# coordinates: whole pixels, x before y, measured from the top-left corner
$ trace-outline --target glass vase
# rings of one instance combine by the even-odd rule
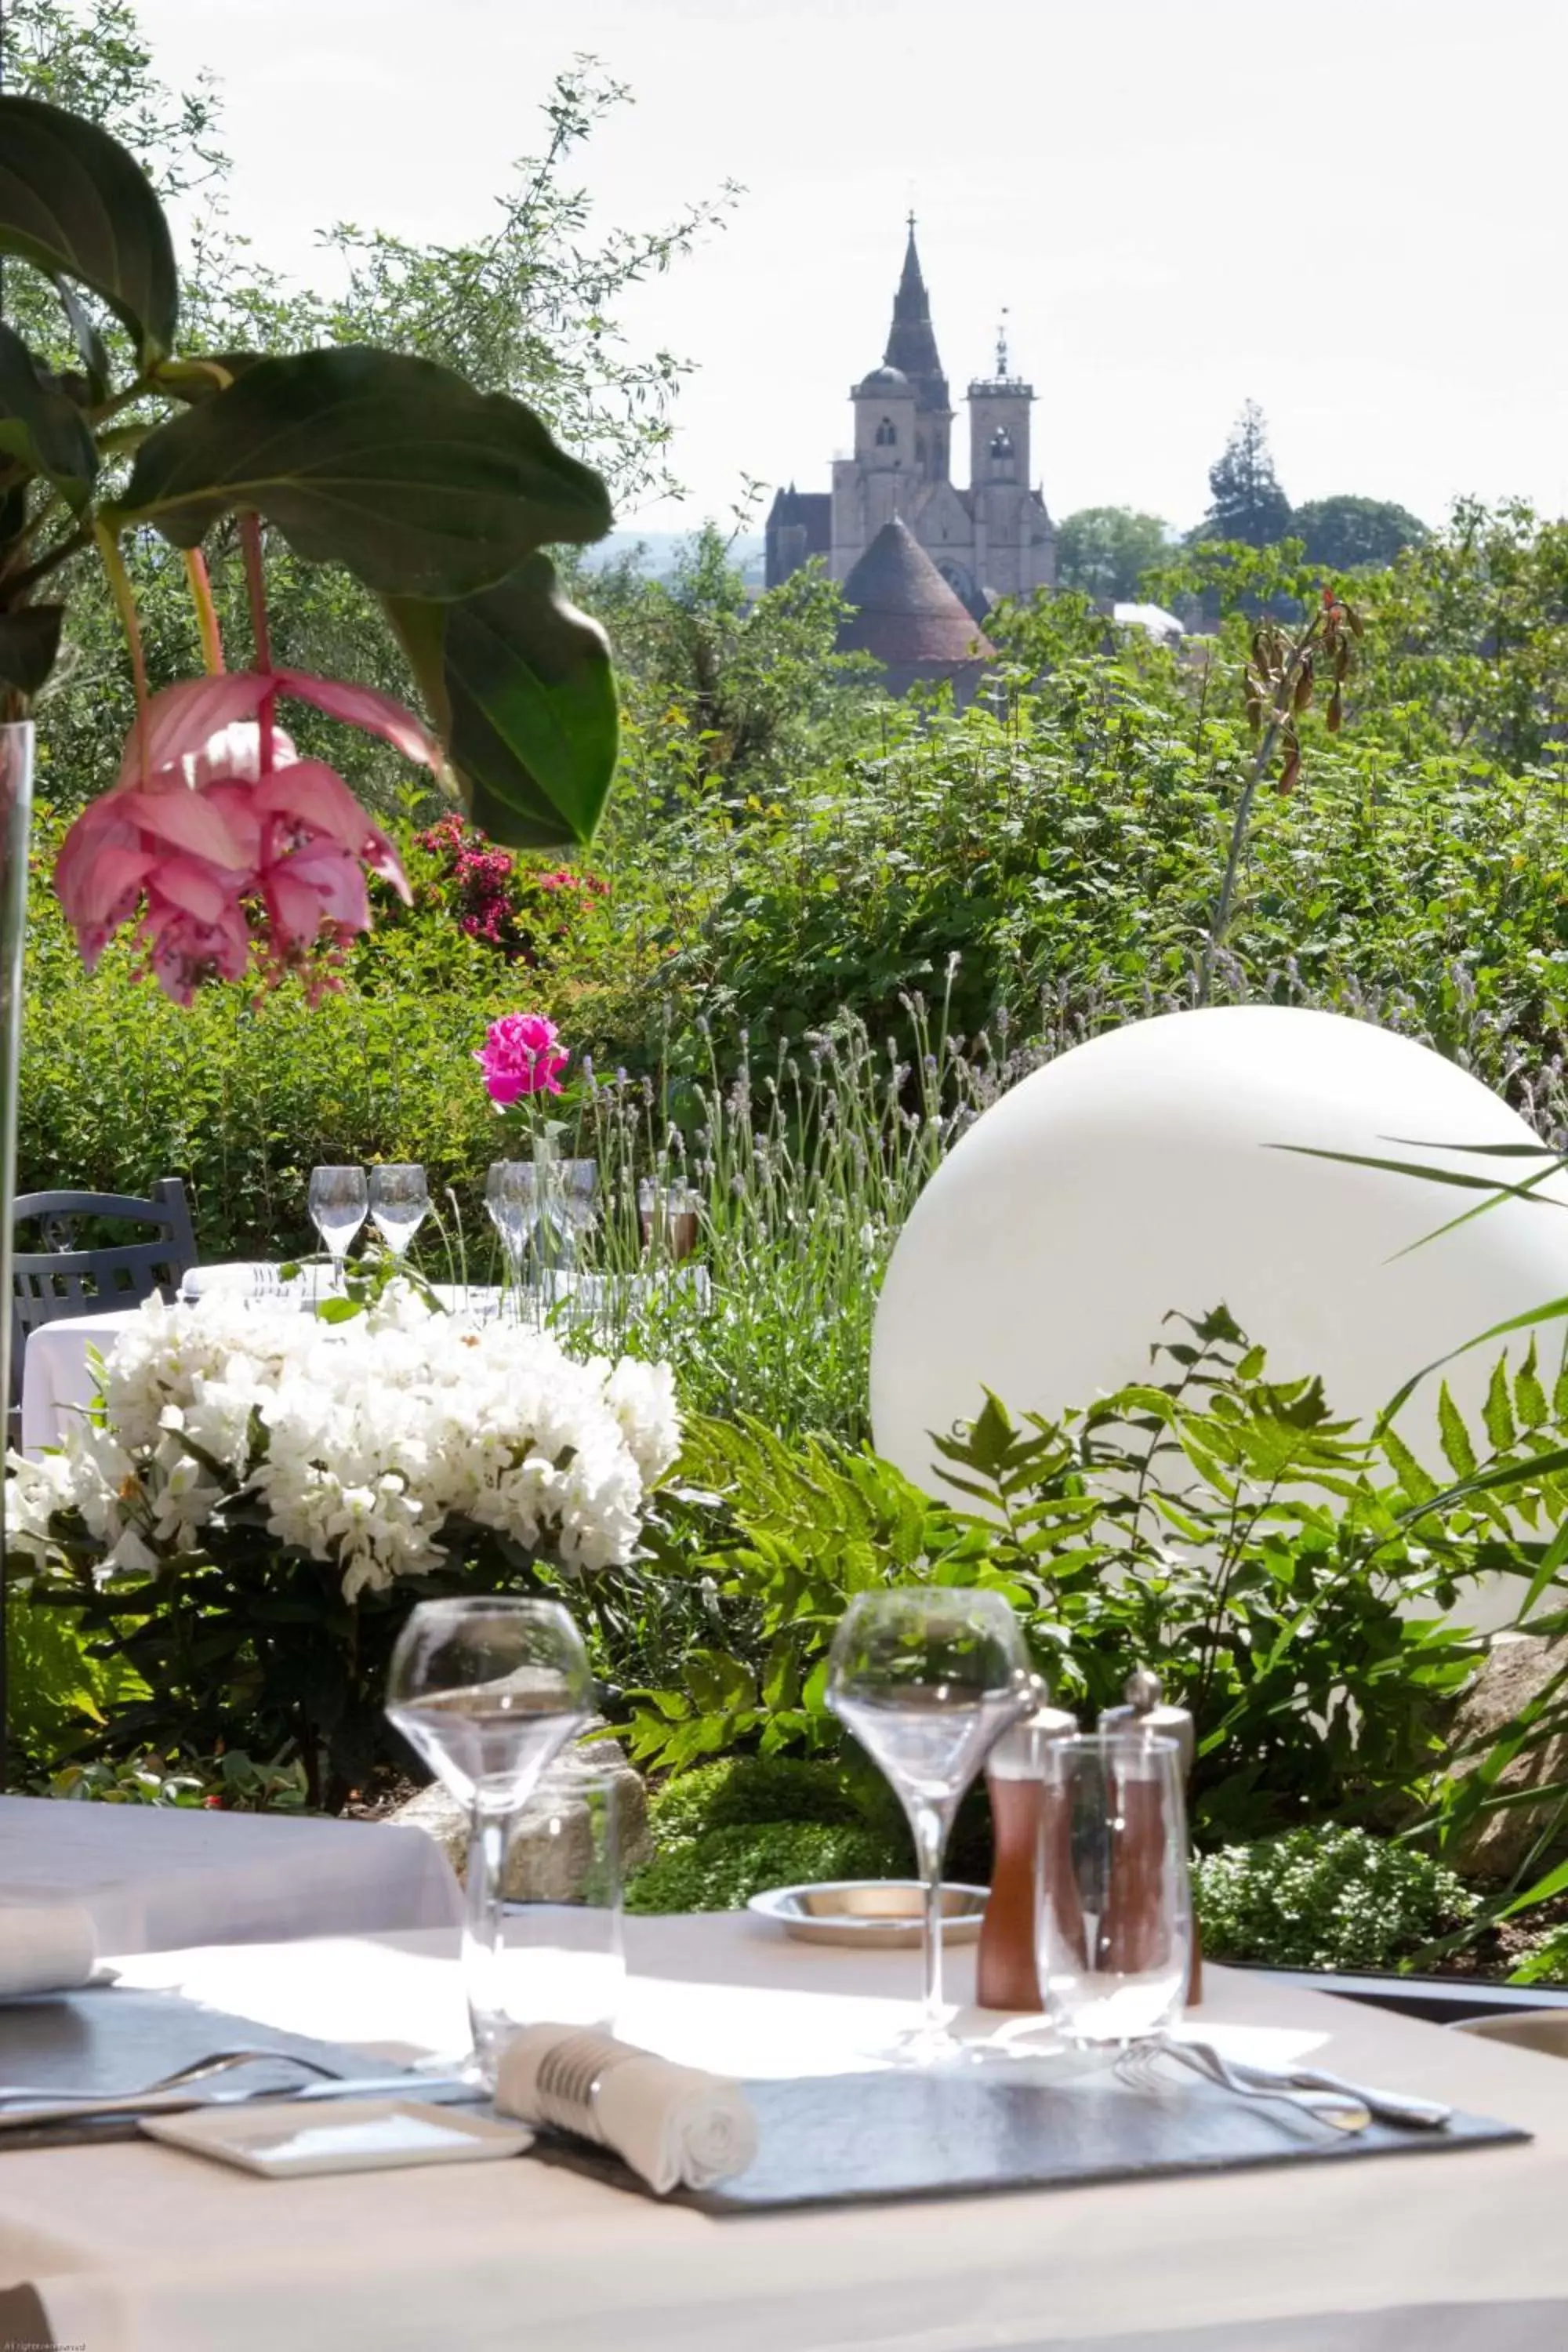
[[[22,1007],[35,728],[29,720],[0,724],[0,1406],[5,1412],[8,1432],[14,1378],[21,1369],[13,1363],[14,1310],[12,1268],[17,1113],[22,1030]],[[0,1788],[6,1786],[8,1699],[5,1662],[6,1562],[5,1481],[0,1475]]]

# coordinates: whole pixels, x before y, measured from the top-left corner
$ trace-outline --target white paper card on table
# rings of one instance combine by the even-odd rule
[[[248,2102],[140,2119],[141,2131],[163,2143],[272,2179],[500,2158],[519,2155],[531,2144],[533,2133],[519,2125],[409,2100],[371,2098],[317,2105],[286,2100]]]
[[[545,2123],[614,2149],[660,2196],[679,2187],[706,2189],[746,2171],[757,2151],[756,2118],[739,2084],[698,2069],[681,2066],[607,2035],[557,2023],[527,2028],[509,2041],[500,2057],[496,2099],[498,2108],[531,2123]]]
[[[0,1999],[76,1990],[92,1979],[97,1965],[97,1938],[91,1916],[83,1906],[68,1903],[7,1903],[0,1896]]]

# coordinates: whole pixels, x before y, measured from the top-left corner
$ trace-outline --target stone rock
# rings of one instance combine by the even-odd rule
[[[598,1778],[608,1781],[613,1804],[622,1883],[654,1853],[644,1782],[616,1741],[601,1738],[576,1744],[553,1759],[511,1828],[503,1887],[506,1901],[570,1903],[579,1899],[595,1859],[587,1791]],[[438,1782],[423,1789],[389,1817],[397,1823],[420,1828],[440,1846],[461,1881],[465,1874],[469,1824],[467,1812]]]
[[[1450,1737],[1456,1750],[1499,1736],[1516,1724],[1521,1714],[1568,1664],[1568,1636],[1553,1638],[1507,1631],[1494,1635],[1479,1677],[1456,1707]],[[1513,1874],[1557,1810],[1559,1800],[1550,1799],[1542,1806],[1518,1805],[1480,1815],[1449,1859],[1466,1876],[1506,1878]],[[1568,1732],[1515,1759],[1499,1778],[1498,1794],[1568,1780]]]

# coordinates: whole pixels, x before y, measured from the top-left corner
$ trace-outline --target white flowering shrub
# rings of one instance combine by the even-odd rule
[[[114,1725],[117,1738],[167,1737],[263,1751],[299,1738],[315,1793],[357,1778],[374,1756],[384,1662],[407,1605],[435,1591],[565,1586],[634,1559],[654,1487],[676,1458],[680,1433],[670,1368],[632,1359],[573,1360],[551,1336],[505,1321],[477,1327],[436,1310],[397,1283],[363,1312],[336,1322],[218,1292],[190,1307],[150,1302],[105,1360],[96,1409],[73,1426],[62,1449],[33,1464],[11,1457],[6,1529],[15,1553],[36,1568],[35,1599],[86,1603],[104,1653],[121,1648],[154,1696]]]

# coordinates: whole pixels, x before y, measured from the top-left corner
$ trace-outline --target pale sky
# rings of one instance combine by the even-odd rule
[[[1014,362],[1037,386],[1033,470],[1055,515],[1100,502],[1145,507],[1185,527],[1206,505],[1206,470],[1245,397],[1265,408],[1281,482],[1295,501],[1342,490],[1395,499],[1434,521],[1457,494],[1525,495],[1555,514],[1568,509],[1568,0],[1321,0],[1301,8],[1206,0],[138,0],[163,74],[177,83],[209,65],[225,84],[237,222],[277,267],[309,275],[313,230],[338,215],[442,241],[484,232],[512,159],[542,143],[538,102],[574,50],[595,53],[638,100],[591,143],[584,170],[605,225],[650,226],[730,176],[748,189],[728,229],[626,308],[627,327],[700,362],[680,401],[675,461],[691,499],[618,520],[668,530],[728,512],[743,473],[820,488],[849,431],[848,385],[880,358],[911,203],[943,362],[955,394],[989,364],[1000,306],[1009,307]]]

